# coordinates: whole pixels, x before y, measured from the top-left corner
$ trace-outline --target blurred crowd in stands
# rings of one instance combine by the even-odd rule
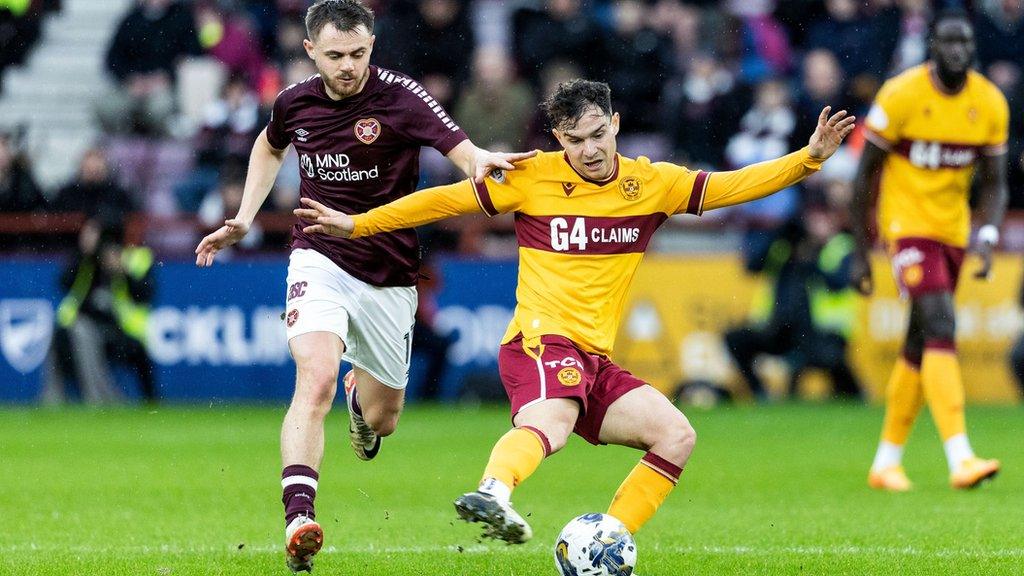
[[[372,63],[406,73],[426,87],[480,147],[506,151],[557,148],[536,105],[562,81],[581,76],[609,82],[622,123],[618,151],[705,169],[732,169],[780,155],[805,145],[823,105],[846,109],[863,118],[879,86],[887,78],[928,58],[928,19],[938,8],[965,7],[975,22],[979,68],[1006,93],[1012,113],[1009,151],[1011,208],[1024,208],[1024,103],[1024,0],[366,0],[378,15]],[[304,13],[311,0],[132,0],[102,52],[109,88],[94,98],[91,115],[100,135],[78,159],[78,171],[60,185],[40,186],[20,119],[0,117],[0,250],[65,248],[74,254],[64,275],[57,342],[48,364],[45,399],[59,403],[65,396],[64,376],[76,376],[82,398],[104,402],[115,394],[108,372],[96,367],[106,355],[134,368],[147,401],[157,401],[152,365],[140,350],[139,314],[151,296],[147,281],[154,254],[187,256],[201,235],[235,213],[240,204],[251,143],[266,124],[277,93],[317,72],[303,49]],[[767,275],[766,292],[755,301],[751,323],[728,332],[726,345],[756,396],[768,396],[753,366],[754,357],[765,352],[784,357],[791,367],[791,389],[805,367],[827,369],[838,393],[857,398],[860,384],[844,358],[856,300],[845,284],[849,239],[846,207],[863,137],[856,133],[820,173],[802,184],[760,201],[693,219],[672,219],[676,229],[707,225],[741,230],[747,270]],[[510,218],[460,218],[423,231],[428,254],[448,250],[474,255],[513,256],[515,245]],[[0,0],[0,71],[24,63],[44,36],[46,18],[74,0]],[[300,180],[297,157],[289,155],[260,218],[237,251],[282,250],[286,246]],[[431,330],[441,278],[434,274],[421,288],[415,348],[430,355],[425,396],[434,396],[451,338]],[[48,226],[64,225],[64,244],[22,234],[35,228],[18,224],[25,213],[75,214],[69,221],[41,220]],[[423,150],[421,186],[450,182],[460,176],[448,161],[432,150]],[[1015,349],[1015,368],[1024,376],[1024,342]],[[827,311],[809,304],[815,295],[831,298]]]
[[[703,168],[727,169],[774,157],[805,144],[823,104],[846,108],[862,117],[882,80],[927,58],[927,22],[933,9],[964,4],[976,22],[979,68],[1003,89],[1016,112],[1024,101],[1024,3],[1020,0],[976,0],[967,3],[938,0],[473,0],[369,0],[378,17],[373,63],[407,73],[427,87],[480,146],[497,150],[550,149],[556,147],[535,105],[561,81],[580,75],[609,82],[614,105],[624,118],[619,151]],[[182,234],[160,234],[157,248],[190,248],[200,231],[233,214],[240,200],[249,150],[281,88],[316,73],[302,46],[306,0],[136,0],[109,40],[104,64],[111,88],[95,101],[95,121],[104,134],[82,158],[79,172],[59,189],[40,190],[15,130],[0,134],[0,211],[139,212],[165,218],[194,218]],[[753,230],[772,230],[799,212],[809,194],[837,207],[845,204],[858,150],[856,136],[846,152],[827,164],[823,175],[806,185],[710,219],[741,223]],[[23,60],[39,36],[40,20],[61,6],[59,0],[0,0],[1,67]],[[496,253],[487,233],[507,234],[510,223],[466,220],[436,233],[437,245],[469,253]],[[1024,208],[1024,115],[1013,113],[1010,152],[1012,205]],[[299,175],[292,156],[264,210],[288,212],[297,202]],[[424,151],[422,185],[455,179],[453,167],[432,151]],[[242,249],[284,247],[283,225],[275,233],[254,233]]]

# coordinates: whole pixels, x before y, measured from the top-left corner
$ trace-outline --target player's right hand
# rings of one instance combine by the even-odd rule
[[[354,221],[351,216],[330,208],[310,198],[300,198],[300,202],[308,208],[296,208],[293,213],[302,220],[316,222],[316,224],[304,227],[303,232],[313,234],[325,234],[349,239],[354,229]]]
[[[248,233],[249,225],[240,219],[228,219],[222,227],[202,239],[195,251],[197,256],[196,265],[200,267],[206,267],[211,266],[217,252],[238,242]]]
[[[820,160],[825,160],[834,154],[847,136],[854,130],[856,117],[848,115],[846,110],[842,110],[830,116],[832,106],[825,106],[819,116],[817,126],[808,143],[808,151],[811,157]]]
[[[873,283],[872,274],[869,257],[866,253],[856,251],[851,255],[850,270],[851,285],[861,294],[868,297],[873,291]]]
[[[974,278],[980,280],[989,280],[992,274],[993,260],[993,251],[994,245],[986,242],[980,242],[977,251],[982,263],[974,274]]]

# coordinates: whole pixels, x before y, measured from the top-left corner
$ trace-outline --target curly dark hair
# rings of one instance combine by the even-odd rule
[[[338,31],[350,31],[362,24],[369,33],[373,34],[374,15],[371,9],[366,6],[359,0],[320,0],[308,8],[305,19],[307,37],[313,42],[327,24],[332,24]]]
[[[591,107],[597,107],[603,114],[611,116],[612,112],[610,87],[606,83],[579,79],[575,79],[559,84],[554,94],[540,104],[541,108],[546,114],[550,127],[554,129],[564,130],[574,128],[587,109]]]

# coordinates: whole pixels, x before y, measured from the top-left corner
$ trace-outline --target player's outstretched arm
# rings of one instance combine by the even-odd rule
[[[473,184],[469,181],[463,181],[458,183],[421,190],[363,214],[351,216],[330,208],[311,199],[301,198],[304,207],[293,211],[302,220],[311,224],[303,228],[306,233],[323,234],[345,238],[357,238],[404,228],[410,228],[434,222],[452,216],[481,212],[481,206],[476,197]]]
[[[979,220],[983,223],[978,234],[976,250],[982,258],[982,266],[973,274],[976,279],[989,279],[992,268],[992,253],[999,240],[999,229],[1004,217],[1008,200],[1007,174],[1006,153],[992,156],[982,156],[978,172],[980,181],[979,192]]]
[[[316,222],[303,228],[304,232],[330,235],[345,238],[351,237],[354,227],[353,217],[344,213],[330,208],[321,203],[309,198],[299,198],[303,207],[295,209],[293,213],[305,222]]]
[[[460,143],[448,153],[447,157],[476,183],[483,183],[485,177],[489,175],[494,169],[505,170],[516,170],[515,163],[531,158],[537,154],[537,150],[520,153],[495,153],[477,147],[468,139]]]
[[[204,267],[211,265],[217,252],[240,241],[247,233],[252,222],[273,186],[284,159],[285,150],[277,150],[270,145],[264,129],[256,139],[251,153],[242,200],[238,214],[234,218],[226,220],[224,226],[203,238],[195,250],[197,266]]]
[[[850,271],[851,284],[857,291],[866,296],[873,292],[873,281],[870,260],[870,253],[872,245],[870,233],[870,209],[872,202],[872,189],[882,168],[887,152],[869,140],[866,140],[856,175],[853,182],[853,196],[850,207],[851,223],[856,246],[851,258]]]
[[[829,115],[831,108],[826,106],[820,114],[815,132],[811,136],[807,147],[777,159],[754,164],[738,170],[712,173],[706,177],[706,189],[701,203],[702,209],[707,210],[739,204],[759,199],[799,182],[820,168],[821,164],[835,152],[844,139],[854,128],[855,117],[847,115],[845,110]]]
[[[826,106],[819,115],[818,122],[815,130],[810,137],[807,150],[811,158],[823,161],[832,156],[838,149],[844,139],[853,131],[856,117],[847,115],[847,110],[842,110],[830,116],[832,106]]]

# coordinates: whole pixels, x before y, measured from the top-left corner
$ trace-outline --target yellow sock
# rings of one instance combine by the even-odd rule
[[[927,401],[934,421],[943,441],[959,434],[964,434],[966,430],[964,410],[964,392],[959,362],[955,350],[947,347],[930,348],[926,346],[922,360],[921,379],[925,397]]]
[[[545,435],[539,430],[529,426],[511,429],[495,444],[484,472],[484,479],[493,478],[502,482],[508,489],[512,489],[528,477],[536,470],[540,463],[550,452],[550,445]]]
[[[681,468],[652,453],[648,452],[634,468],[618,489],[608,510],[608,514],[620,520],[632,534],[636,533],[654,514],[676,484],[681,473]]]
[[[921,377],[920,370],[903,358],[899,358],[894,367],[886,388],[886,409],[882,432],[882,440],[901,446],[905,444],[913,426],[915,420],[923,404]]]

